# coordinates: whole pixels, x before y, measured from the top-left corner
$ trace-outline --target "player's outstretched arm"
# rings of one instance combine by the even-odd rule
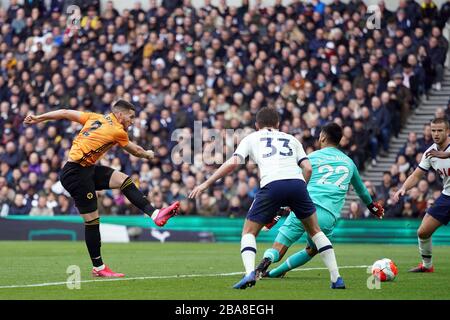
[[[127,152],[137,157],[146,159],[150,160],[154,158],[154,152],[151,150],[146,150],[140,146],[130,141],[127,145],[123,147]]]
[[[29,125],[51,120],[60,120],[65,119],[81,123],[83,124],[82,119],[82,112],[73,110],[63,109],[59,109],[61,110],[57,110],[49,112],[39,115],[29,115],[24,119],[24,123]]]
[[[189,194],[189,198],[194,198],[198,197],[201,193],[210,187],[213,183],[234,171],[241,163],[239,156],[233,155],[232,157],[220,166],[220,167],[212,176],[199,186],[195,187],[193,191]]]
[[[398,202],[400,198],[400,196],[404,196],[406,192],[407,191],[417,184],[423,176],[425,171],[417,167],[413,173],[408,177],[401,188],[397,191],[393,197],[394,204]]]

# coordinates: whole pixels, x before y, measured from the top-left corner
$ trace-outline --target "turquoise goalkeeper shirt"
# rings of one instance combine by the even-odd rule
[[[350,185],[353,185],[356,192],[366,205],[372,204],[372,199],[360,176],[356,166],[352,160],[340,150],[334,147],[327,147],[307,155],[312,165],[312,174],[307,187],[309,193],[315,205],[323,208],[333,214],[336,218],[340,217],[341,210],[344,205],[346,195]]]

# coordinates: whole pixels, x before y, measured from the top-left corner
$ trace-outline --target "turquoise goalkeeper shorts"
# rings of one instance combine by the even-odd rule
[[[304,227],[300,220],[299,220],[292,211],[288,216],[283,225],[279,228],[277,238],[276,236],[275,242],[281,243],[285,246],[289,247],[301,238],[305,231]],[[331,238],[333,234],[333,230],[335,226],[337,221],[333,214],[326,210],[316,205],[316,211],[320,228],[328,238]],[[314,243],[308,235],[306,239],[309,247],[315,248]]]

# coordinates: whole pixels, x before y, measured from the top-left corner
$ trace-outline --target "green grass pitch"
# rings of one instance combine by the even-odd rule
[[[347,286],[346,290],[329,290],[329,275],[319,256],[303,267],[308,270],[291,272],[283,279],[263,279],[257,282],[256,286],[245,290],[231,289],[232,285],[240,279],[242,275],[235,273],[243,270],[238,243],[156,243],[102,244],[102,253],[104,260],[113,270],[127,274],[124,281],[105,281],[105,279],[93,279],[90,274],[91,268],[84,242],[17,242],[0,242],[0,299],[167,299],[174,300],[197,299],[230,300],[277,299],[291,300],[305,299],[450,299],[450,254],[448,246],[437,246],[433,247],[435,274],[413,274],[405,272],[411,267],[416,265],[419,260],[417,247],[404,245],[335,245],[338,263]],[[384,257],[392,259],[399,267],[399,274],[395,281],[382,283],[380,289],[368,290],[367,283],[368,275],[366,265],[370,265],[376,260]],[[81,289],[68,289],[65,283],[68,277],[66,271],[69,265],[79,265],[81,272]],[[258,244],[257,263],[261,258],[264,250],[269,247],[269,243]],[[288,253],[301,249],[302,245],[296,244]]]

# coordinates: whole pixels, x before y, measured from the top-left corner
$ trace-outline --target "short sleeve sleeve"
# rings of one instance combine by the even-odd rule
[[[302,145],[298,140],[294,138],[296,149],[297,163],[301,163],[304,160],[308,159],[306,154]]]
[[[125,147],[129,142],[129,138],[127,132],[123,130],[120,130],[116,136],[116,141],[121,147]]]
[[[428,172],[430,168],[431,167],[430,158],[426,158],[426,151],[423,155],[421,160],[418,166],[421,170]]]
[[[88,112],[81,112],[80,119],[80,123],[84,125],[89,119],[92,113]]]
[[[248,136],[244,138],[239,144],[233,155],[237,155],[238,156],[243,160],[245,160],[249,155],[250,150],[249,141],[249,136]]]

